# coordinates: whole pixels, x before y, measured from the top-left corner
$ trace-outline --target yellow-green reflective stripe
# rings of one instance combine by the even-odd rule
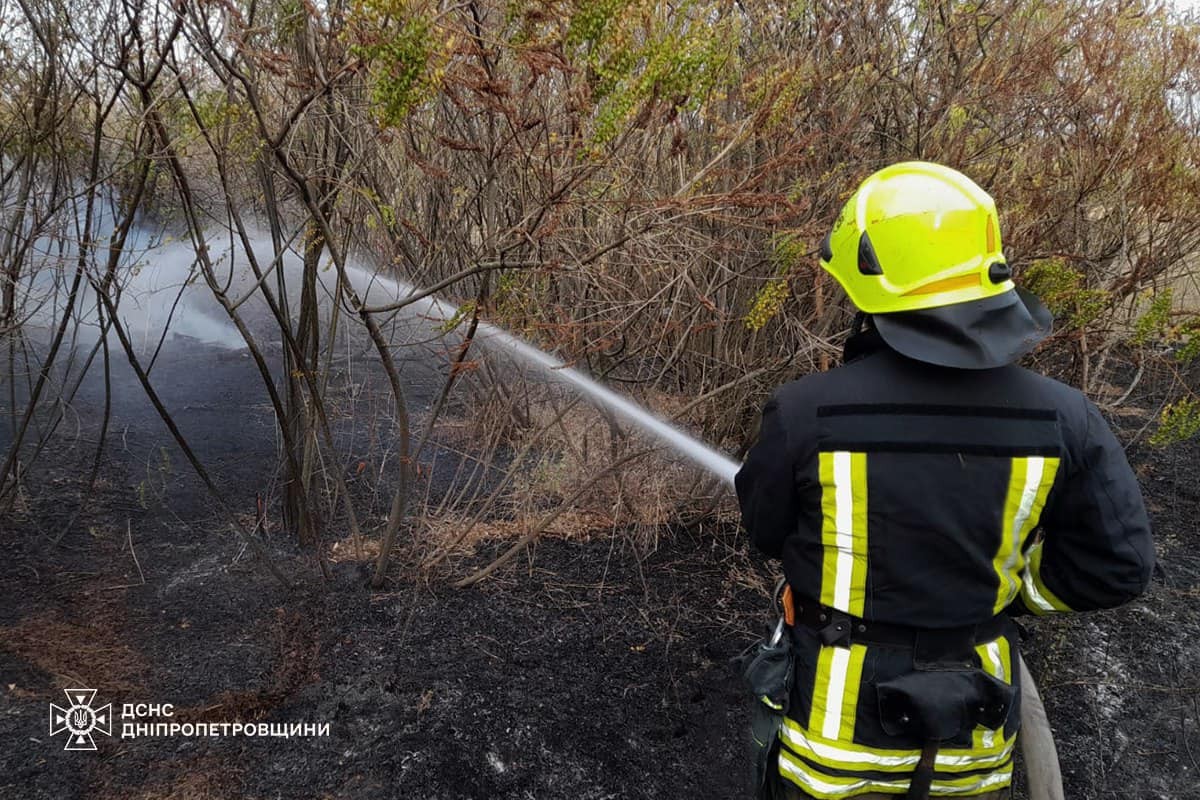
[[[1020,504],[1022,492],[1025,485],[1027,466],[1027,458],[1013,458],[1010,462],[1010,476],[1003,509],[1000,543],[993,561],[993,567],[998,579],[998,593],[993,613],[998,613],[1009,604],[1015,595],[1017,588],[1011,575],[1008,565],[1013,558],[1015,544],[1013,532],[1015,527],[1014,523]]]
[[[819,477],[822,487],[822,566],[821,603],[856,616],[863,616],[867,570],[867,509],[866,454],[837,451],[819,453]]]
[[[830,691],[833,674],[839,654],[849,655],[844,648],[830,647],[821,647],[818,654],[818,661],[814,681],[809,721],[809,728],[826,731],[831,715],[831,704]],[[836,738],[839,722],[835,719],[833,726],[834,734],[831,738]]]
[[[917,766],[921,751],[880,749],[851,744],[847,741],[831,741],[814,732],[805,731],[791,718],[785,719],[780,734],[782,740],[790,749],[827,768],[846,771],[865,770],[908,773]],[[939,771],[956,772],[1002,766],[1011,755],[1015,740],[1015,735],[988,750],[957,748],[947,748],[937,753],[936,767]]]
[[[822,488],[822,557],[821,604],[832,607],[835,603],[835,588],[837,569],[836,557],[837,549],[837,508],[836,487],[834,475],[834,465],[835,453],[822,451],[819,455],[819,477]]]
[[[997,600],[994,606],[994,613],[999,613],[1015,599],[1021,587],[1020,575],[1023,565],[1022,547],[1029,533],[1037,524],[1059,465],[1059,459],[1033,456],[1012,458],[1010,476],[1004,507],[1000,546],[993,561],[993,566],[998,578]]]
[[[840,736],[843,711],[843,705],[850,660],[850,650],[842,647],[822,648],[832,653],[826,691],[824,715],[821,727],[823,735],[829,738],[836,738]]]
[[[779,762],[781,776],[797,784],[809,794],[821,800],[836,800],[870,791],[907,790],[911,781],[911,775],[905,775],[896,780],[882,780],[875,778],[859,778],[851,776],[835,776],[817,772],[787,752],[782,752]],[[1012,781],[1012,765],[1010,760],[1001,768],[987,775],[947,780],[933,780],[931,794],[937,795],[962,796],[976,794],[1006,786]]]
[[[1024,581],[1022,587],[1022,596],[1030,610],[1039,615],[1048,613],[1068,611],[1073,610],[1047,588],[1041,576],[1042,543],[1040,542],[1030,548],[1028,555],[1029,561],[1024,574]]]
[[[1011,657],[1008,639],[1001,637],[993,641],[975,646],[980,658],[984,671],[1006,683],[1012,683]],[[973,740],[977,749],[992,750],[995,746],[995,739],[998,733],[1002,735],[1002,731],[998,731],[986,728],[978,725],[973,735]]]
[[[865,453],[852,453],[850,459],[852,505],[851,520],[851,544],[852,548],[848,614],[859,617],[864,616],[868,562],[867,481],[867,457]]]
[[[1024,550],[1029,536],[1039,523],[1041,515],[1048,498],[1049,493],[1053,486],[1060,463],[1060,459],[1047,457],[1042,459],[1041,478],[1038,485],[1031,510],[1022,528],[1020,535],[1021,548],[1020,553],[1020,558],[1016,566],[1018,573],[1024,569],[1025,563]]]
[[[862,670],[866,652],[866,645],[854,645],[850,648],[834,647],[822,647],[819,654],[811,706],[810,727],[821,732],[826,739],[849,741],[853,739],[855,721]]]
[[[854,739],[854,718],[858,709],[858,687],[863,678],[863,661],[866,656],[866,645],[858,644],[845,648],[821,648],[821,654],[817,656],[817,672],[812,693],[812,709],[808,724],[812,729],[817,730],[827,739],[850,741]]]
[[[783,777],[798,785],[807,794],[819,800],[838,800],[849,797],[857,797],[870,791],[902,794],[909,786],[910,778],[899,781],[882,781],[871,779],[852,779],[848,782],[816,774],[800,763],[780,761],[780,772]],[[1011,784],[1012,770],[1011,766],[960,786],[953,786],[934,781],[930,791],[931,796],[972,796],[1001,789]]]
[[[863,645],[852,645],[849,649],[843,684],[839,726],[836,738],[843,741],[853,741],[855,724],[863,666],[867,648]]]
[[[994,642],[983,645],[977,645],[976,650],[980,658],[983,669],[988,674],[995,675],[999,670],[999,654],[994,650]],[[983,749],[989,749],[993,746],[996,732],[979,724],[973,733],[973,741],[976,747]]]

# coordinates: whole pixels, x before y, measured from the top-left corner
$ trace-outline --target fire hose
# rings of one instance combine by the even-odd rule
[[[619,394],[601,385],[554,357],[489,324],[487,329],[494,341],[527,360],[546,369],[553,378],[576,387],[598,404],[621,416],[666,444],[732,489],[735,476],[740,466],[725,455],[701,443]],[[1033,679],[1023,659],[1019,657],[1017,666],[1024,692],[1021,708],[1021,747],[1027,773],[1031,800],[1064,800],[1059,760],[1045,709]],[[434,313],[447,318],[441,306],[434,302]]]
[[[1059,759],[1046,711],[1032,676],[1023,658],[1018,655],[1018,666],[1023,693],[1021,708],[1021,749],[1026,769],[1031,800],[1065,800]]]
[[[574,386],[598,404],[621,416],[674,449],[732,489],[739,465],[723,454],[694,439],[625,397],[601,385],[556,357],[538,349],[507,332],[487,323],[480,323],[479,330],[489,335],[492,342],[505,348],[529,362],[541,367],[556,380]],[[1018,668],[1024,693],[1021,709],[1021,748],[1027,772],[1031,800],[1064,800],[1059,760],[1044,706],[1032,677],[1023,659],[1018,657]],[[425,313],[448,321],[458,312],[458,308],[425,294],[412,297],[407,302],[422,302]],[[378,275],[370,275],[370,283],[391,286],[397,296],[416,293],[415,289]]]

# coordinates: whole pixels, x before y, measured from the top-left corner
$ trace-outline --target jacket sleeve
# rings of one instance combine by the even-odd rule
[[[787,431],[777,398],[772,398],[763,408],[759,438],[734,480],[741,510],[742,524],[748,533],[753,546],[768,556],[776,558],[780,557],[785,538],[797,528],[798,506],[795,482],[795,468]]]
[[[1034,614],[1111,608],[1124,604],[1142,593],[1149,583],[1155,560],[1150,526],[1138,483],[1123,450],[1095,405],[1084,399],[1083,439],[1070,463],[1070,471],[1052,491],[1041,519],[1043,538],[1028,550],[1020,602]]]

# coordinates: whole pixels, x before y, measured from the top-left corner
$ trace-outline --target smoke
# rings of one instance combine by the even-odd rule
[[[245,344],[202,278],[191,241],[169,238],[163,232],[140,226],[132,228],[114,274],[114,287],[109,291],[117,306],[117,314],[136,351],[144,353],[156,349],[160,341],[168,342],[180,337],[228,349],[239,349]],[[59,325],[67,309],[69,288],[75,275],[79,254],[77,238],[43,237],[35,242],[31,261],[33,269],[28,277],[21,306],[28,311],[24,330],[37,338],[47,338]],[[88,346],[100,337],[100,302],[92,282],[101,283],[111,229],[98,228],[95,241],[99,242],[76,302],[71,323],[75,345]],[[233,264],[229,251],[216,256]]]
[[[169,338],[182,337],[229,349],[239,349],[245,346],[243,339],[215,298],[200,272],[191,242],[175,240],[147,250],[137,264],[129,271],[123,284],[118,313],[136,348],[142,351],[152,350],[165,335]],[[228,252],[220,258],[230,258]]]
[[[244,349],[245,342],[205,279],[192,241],[144,226],[135,226],[130,233],[115,273],[115,288],[111,293],[117,304],[118,316],[138,353],[155,351],[160,342],[194,341],[230,350]],[[65,311],[79,251],[74,241],[58,237],[39,239],[34,248],[33,267],[22,305],[30,310],[24,329],[44,339],[58,326]],[[225,232],[205,238],[217,285],[253,330],[260,329],[269,312],[243,245]],[[248,236],[257,267],[268,274],[264,283],[277,294],[281,272],[288,306],[294,314],[298,309],[303,262],[300,253],[288,248],[277,259],[271,239],[264,232],[250,230]],[[72,319],[76,345],[91,345],[100,336],[100,303],[90,280],[84,285],[77,300]],[[356,265],[351,270],[355,287],[373,302],[382,302],[372,270]],[[326,310],[334,298],[336,271],[327,262],[318,273],[320,285],[319,300]],[[111,231],[99,228],[97,241],[107,243]],[[91,267],[90,277],[99,283],[101,266]],[[107,256],[101,246],[95,260],[102,263]]]
[[[120,289],[119,315],[136,348],[144,353],[156,349],[160,342],[182,338],[232,350],[245,347],[244,341],[213,294],[200,269],[192,241],[171,239],[144,227],[132,231],[118,278]],[[569,385],[597,404],[612,410],[680,455],[731,485],[738,464],[556,358],[490,323],[480,323],[480,343],[533,367],[547,378]],[[236,304],[252,329],[267,316],[267,308],[245,250],[227,235],[206,242],[219,288]],[[289,248],[277,260],[271,239],[257,231],[249,243],[260,272],[268,273],[263,282],[276,290],[281,271],[290,309],[296,310],[302,265],[300,254]],[[64,289],[74,267],[68,253],[41,252],[42,268],[39,273],[44,298],[33,321],[47,328],[60,319],[65,307]],[[375,270],[353,263],[347,265],[346,277],[362,301],[371,306],[384,306],[416,293],[416,287],[379,275]],[[435,297],[427,297],[408,305],[403,316],[410,320],[430,320],[435,324],[453,320],[459,311],[453,304]],[[96,298],[91,288],[84,292],[82,308],[77,310],[79,338],[100,334]],[[337,272],[330,264],[318,272],[324,309],[334,300]]]

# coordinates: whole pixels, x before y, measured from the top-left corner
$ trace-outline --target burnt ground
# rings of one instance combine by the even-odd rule
[[[31,474],[17,514],[0,522],[6,552],[0,566],[0,798],[545,798],[731,798],[745,796],[744,700],[727,664],[764,626],[769,566],[754,561],[728,526],[664,533],[655,551],[640,551],[613,533],[539,542],[533,554],[473,589],[452,590],[446,574],[410,579],[401,563],[384,591],[367,590],[364,569],[354,562],[334,563],[331,582],[276,528],[264,540],[271,557],[298,585],[289,593],[262,571],[218,517],[135,387],[118,370],[112,446],[105,453],[99,491],[81,508],[80,489],[91,458],[100,395],[92,387],[77,402],[78,411]],[[1120,611],[1031,624],[1026,651],[1054,722],[1071,798],[1200,798],[1200,551],[1197,531],[1199,446],[1133,452],[1155,521],[1164,573],[1147,597]],[[157,367],[155,379],[197,451],[238,510],[252,516],[256,496],[272,485],[274,433],[249,362],[240,353],[183,344]],[[64,703],[62,688],[96,688],[98,703],[172,703],[176,722],[329,723],[327,738],[120,738],[97,735],[97,752],[63,752],[63,736],[47,736],[48,702]],[[437,375],[415,364],[407,374],[418,409],[429,396]],[[494,541],[454,569],[458,576],[508,543]],[[354,456],[360,443],[346,433],[346,452]]]

